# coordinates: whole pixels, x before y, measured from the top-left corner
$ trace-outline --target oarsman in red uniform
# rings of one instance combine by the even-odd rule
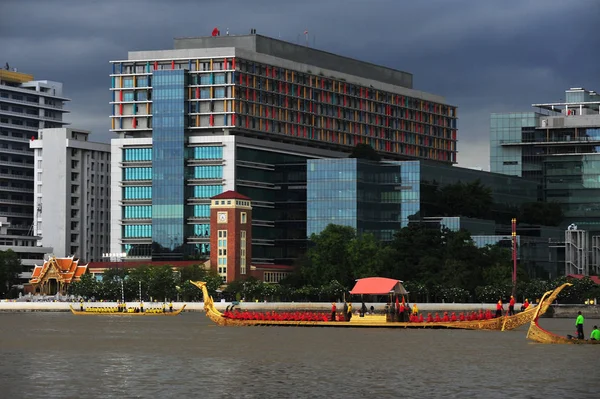
[[[503,307],[502,302],[503,301],[499,300],[496,306],[496,312],[495,317],[501,317],[503,312]]]
[[[436,313],[435,316],[434,321],[437,322],[441,322],[441,319],[438,313]]]
[[[522,305],[521,307],[521,311],[522,311],[526,310],[529,306],[529,304],[528,299],[525,299],[525,301]]]
[[[444,322],[448,322],[450,320],[447,312],[444,312],[443,320]]]
[[[332,302],[331,313],[331,321],[336,321],[336,315],[337,307],[335,301],[333,304]]]
[[[459,315],[459,320],[461,321],[465,321],[465,317],[463,313],[461,312]]]
[[[433,317],[432,319],[431,313],[428,313],[427,318],[427,322],[433,322]]]
[[[515,303],[515,300],[513,296],[511,295],[509,303],[508,311],[508,315],[510,316],[515,315],[514,307]]]
[[[492,318],[492,315],[490,310],[488,308],[485,313],[485,319],[489,320],[490,319]]]
[[[478,320],[483,320],[485,319],[484,315],[483,310],[480,309],[479,312],[478,316]]]
[[[455,313],[453,312],[451,315],[451,321],[455,322],[456,320],[457,322],[457,318]]]

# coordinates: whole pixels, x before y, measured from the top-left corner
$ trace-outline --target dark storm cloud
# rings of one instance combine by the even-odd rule
[[[96,140],[109,140],[109,60],[127,59],[127,50],[172,49],[173,37],[208,35],[214,26],[218,26],[223,34],[228,28],[231,34],[244,34],[254,27],[260,33],[290,41],[304,43],[303,30],[309,30],[309,44],[325,50],[377,63],[414,73],[415,88],[445,96],[450,103],[459,106],[459,162],[463,165],[487,167],[489,113],[494,112],[529,110],[531,103],[557,101],[564,97],[564,90],[575,85],[600,90],[597,68],[600,60],[596,50],[600,44],[597,32],[600,2],[596,0],[559,1],[549,0],[492,1],[440,0],[409,1],[391,0],[304,0],[300,2],[256,0],[171,0],[118,1],[4,0],[0,6],[0,60],[33,74],[38,78],[64,82],[66,95],[72,99],[70,119],[75,126],[92,129]]]

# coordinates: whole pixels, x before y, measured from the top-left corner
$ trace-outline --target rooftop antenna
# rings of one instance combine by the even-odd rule
[[[305,30],[304,33],[305,37],[306,47],[309,47],[309,41],[308,30]]]

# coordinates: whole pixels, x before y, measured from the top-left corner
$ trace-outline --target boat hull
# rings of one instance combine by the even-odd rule
[[[178,315],[185,309],[186,305],[185,304],[179,309],[175,310],[172,312],[161,312],[155,313],[145,312],[141,313],[123,312],[88,312],[84,311],[76,310],[71,306],[70,307],[71,312],[76,315],[81,316],[117,316],[129,317],[130,316],[174,316]]]
[[[565,283],[553,291],[553,292],[550,296],[543,298],[533,320],[530,323],[527,335],[527,339],[538,343],[547,344],[573,344],[577,345],[588,344],[596,345],[600,344],[600,341],[585,340],[575,339],[558,335],[548,331],[539,326],[538,321],[539,317],[546,312],[561,291],[565,288],[573,284]]]
[[[234,319],[226,317],[215,308],[213,298],[209,295],[204,282],[197,282],[191,281],[191,283],[203,291],[204,301],[204,309],[207,317],[220,326],[288,326],[309,327],[352,328],[392,328],[415,329],[452,329],[475,330],[487,330],[498,331],[511,330],[530,322],[535,317],[535,308],[531,307],[525,311],[513,316],[504,316],[497,318],[485,320],[445,322],[388,322],[384,320],[368,320],[368,317],[362,318],[354,317],[351,322],[341,321],[290,321],[268,320],[256,320]]]
[[[536,319],[535,321],[532,321],[528,332],[527,338],[533,341],[538,343],[549,344],[573,344],[577,345],[586,344],[591,344],[596,345],[600,344],[600,341],[590,340],[583,340],[561,336],[557,335],[546,330],[540,327]]]

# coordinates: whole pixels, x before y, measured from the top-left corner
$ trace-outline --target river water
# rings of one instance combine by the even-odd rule
[[[397,397],[420,398],[600,398],[600,346],[544,345],[529,342],[525,339],[526,327],[510,332],[431,330],[292,328],[274,327],[216,327],[201,313],[185,313],[175,317],[129,317],[99,316],[79,317],[66,313],[0,313],[0,398],[321,398],[388,398]],[[543,319],[540,325],[557,333],[574,334],[574,321],[565,319]],[[586,320],[585,336],[599,320]]]

